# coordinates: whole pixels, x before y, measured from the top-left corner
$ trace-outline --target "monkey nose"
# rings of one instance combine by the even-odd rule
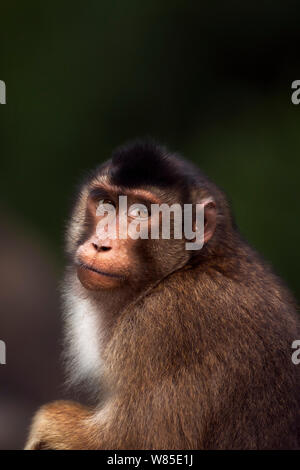
[[[103,245],[93,242],[92,244],[96,251],[98,252],[102,252],[111,250],[111,248],[112,247]]]

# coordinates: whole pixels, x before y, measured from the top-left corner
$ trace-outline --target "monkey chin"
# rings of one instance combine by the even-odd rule
[[[102,273],[99,271],[95,271],[88,268],[84,266],[77,266],[77,276],[79,280],[84,287],[89,290],[94,290],[111,289],[120,286],[121,281],[121,277],[114,276],[108,273]]]

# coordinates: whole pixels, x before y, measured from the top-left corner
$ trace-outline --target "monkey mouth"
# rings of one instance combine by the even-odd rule
[[[124,279],[124,276],[118,274],[112,273],[108,273],[100,270],[79,260],[76,260],[75,263],[76,266],[91,271],[100,275],[112,278],[120,279]]]

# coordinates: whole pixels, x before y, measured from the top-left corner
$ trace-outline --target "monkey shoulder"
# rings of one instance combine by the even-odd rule
[[[215,269],[213,265],[208,268],[198,265],[190,269],[185,269],[174,273],[162,281],[144,300],[143,308],[151,311],[151,316],[156,317],[162,316],[170,318],[170,324],[178,320],[182,326],[190,329],[191,334],[207,338],[218,337],[226,340],[237,338],[239,344],[243,338],[243,342],[259,341],[262,345],[271,342],[286,343],[293,340],[299,331],[299,321],[293,297],[281,281],[264,262],[249,249],[244,260],[237,260],[235,275]],[[243,268],[238,268],[240,262]]]

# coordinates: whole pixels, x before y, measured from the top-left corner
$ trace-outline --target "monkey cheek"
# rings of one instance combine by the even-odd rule
[[[77,276],[79,280],[84,287],[89,290],[94,290],[109,289],[117,286],[120,284],[120,280],[115,278],[103,275],[93,272],[81,267],[77,267]]]

